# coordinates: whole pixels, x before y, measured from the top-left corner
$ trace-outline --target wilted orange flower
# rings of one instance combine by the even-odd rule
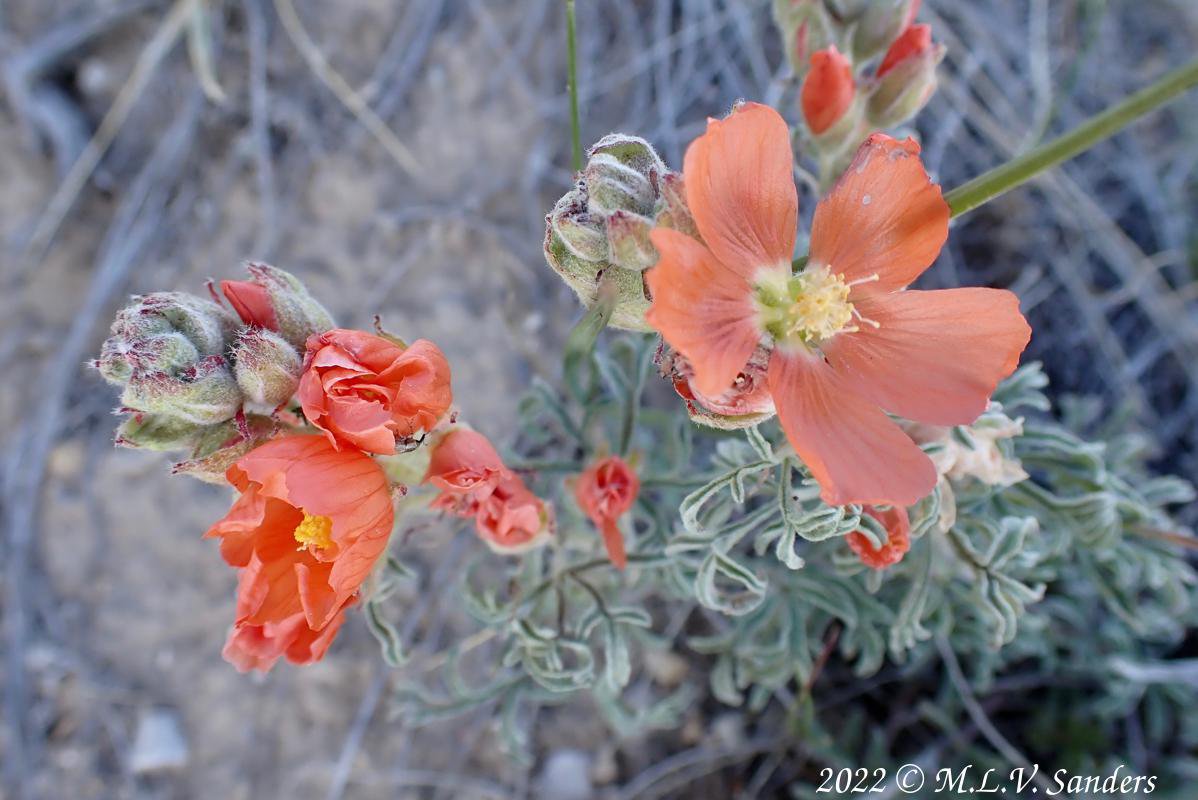
[[[397,442],[431,430],[451,406],[450,368],[442,352],[431,341],[419,340],[406,348],[384,338],[357,330],[334,329],[309,338],[298,393],[303,411],[310,423],[325,431],[336,448],[348,447],[385,455],[395,454]]]
[[[620,570],[624,569],[627,563],[626,549],[617,519],[631,508],[639,493],[640,481],[634,470],[622,459],[617,456],[611,456],[595,463],[581,474],[574,483],[574,492],[577,503],[595,526],[601,531],[609,558]]]
[[[466,428],[457,428],[447,433],[433,448],[425,481],[442,490],[442,494],[432,502],[433,507],[467,517],[473,516],[478,512],[479,504],[494,492],[506,470],[499,455],[486,437],[476,431]]]
[[[834,44],[811,55],[810,69],[801,86],[800,103],[804,117],[811,132],[818,136],[826,131],[842,118],[852,105],[855,93],[855,85],[850,61],[838,51]]]
[[[500,457],[486,437],[470,428],[456,428],[446,434],[434,445],[424,481],[440,489],[442,493],[431,503],[432,507],[466,518],[474,517],[478,535],[494,551],[507,554],[522,552],[544,543],[552,530],[551,514],[543,502],[526,487],[520,477],[505,467]]]
[[[392,527],[394,512],[390,489],[383,471],[371,458],[355,450],[336,451],[322,435],[297,435],[267,441],[238,460],[227,472],[228,481],[241,493],[225,517],[212,526],[205,536],[221,539],[221,553],[226,562],[241,569],[235,627],[227,649],[235,663],[265,664],[275,652],[299,663],[319,658],[334,634],[326,634],[329,626],[336,624],[385,549]]]
[[[808,262],[796,273],[791,266],[797,227],[797,199],[789,134],[785,121],[770,107],[746,103],[724,120],[709,120],[707,132],[688,147],[683,168],[687,200],[703,242],[671,229],[655,228],[650,236],[661,257],[646,277],[654,299],[646,320],[694,366],[693,388],[707,396],[719,396],[730,387],[761,342],[773,346],[766,377],[786,436],[818,482],[825,502],[909,505],[931,491],[938,477],[930,460],[882,410],[936,425],[971,423],[983,410],[998,381],[1012,372],[1031,334],[1012,292],[981,288],[923,291],[904,290],[933,262],[947,238],[949,208],[919,162],[917,143],[875,134],[864,143],[844,175],[814,211]]]
[[[871,541],[862,533],[856,531],[847,535],[847,543],[863,564],[877,570],[899,563],[910,548],[910,526],[908,513],[904,507],[891,507],[883,510],[867,505],[862,510],[881,523],[887,532],[888,540],[880,549],[875,549]]]
[[[495,552],[509,554],[524,552],[545,543],[552,531],[552,519],[543,501],[530,491],[518,475],[506,470],[492,493],[481,501],[475,517],[476,528],[483,541]]]

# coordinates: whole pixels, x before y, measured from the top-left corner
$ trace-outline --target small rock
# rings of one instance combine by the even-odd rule
[[[83,467],[86,454],[83,443],[77,439],[71,439],[60,443],[51,450],[48,461],[48,471],[53,477],[64,480],[76,477]]]
[[[664,688],[673,688],[682,683],[689,671],[689,665],[685,659],[670,651],[649,649],[645,651],[644,660],[645,668],[654,681],[656,683]]]
[[[710,737],[717,745],[728,748],[735,748],[744,744],[746,740],[743,717],[736,713],[724,713],[717,717],[711,724]]]
[[[605,744],[596,753],[589,772],[590,778],[593,784],[602,786],[615,782],[619,775],[619,770],[616,758],[615,748],[609,744]]]
[[[145,709],[139,717],[134,741],[129,758],[129,768],[134,774],[138,774],[181,769],[187,765],[189,756],[188,747],[178,716],[173,710],[162,708]]]
[[[550,753],[538,777],[539,796],[556,800],[589,800],[594,795],[590,777],[591,755],[578,750],[564,749]]]

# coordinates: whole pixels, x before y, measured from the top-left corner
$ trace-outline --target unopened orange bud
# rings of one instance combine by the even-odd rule
[[[803,83],[800,97],[803,114],[812,133],[818,136],[828,130],[846,114],[852,105],[855,93],[855,86],[850,62],[834,45],[811,55],[810,69]]]
[[[943,45],[933,43],[929,25],[912,25],[891,46],[881,62],[866,105],[869,122],[877,128],[889,128],[899,125],[913,117],[930,99],[937,87],[936,68],[946,52]]]
[[[908,27],[890,46],[878,67],[876,75],[880,78],[900,63],[910,57],[917,57],[930,51],[932,47],[932,36],[931,27],[925,23]]]

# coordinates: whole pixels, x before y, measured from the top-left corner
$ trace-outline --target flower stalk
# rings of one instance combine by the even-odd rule
[[[568,86],[570,110],[572,155],[572,169],[576,172],[582,168],[583,162],[583,153],[581,145],[579,103],[578,98],[575,0],[566,0],[566,19],[568,74]]]
[[[1172,71],[1151,85],[1131,95],[1121,102],[1066,133],[973,179],[945,194],[953,217],[959,216],[1028,181],[1045,171],[1083,152],[1120,131],[1135,121],[1198,84],[1198,58]]]

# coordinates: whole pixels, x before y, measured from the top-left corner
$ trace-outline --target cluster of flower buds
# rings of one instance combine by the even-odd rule
[[[913,23],[921,0],[775,0],[775,20],[782,33],[794,73],[801,81],[800,106],[813,149],[833,157],[857,145],[869,131],[895,127],[912,118],[927,102],[936,89],[936,68],[944,55],[944,46],[932,43],[930,27]]]
[[[274,431],[273,412],[291,399],[299,383],[304,342],[308,336],[331,327],[332,319],[293,275],[267,265],[249,264],[249,281],[225,281],[221,287],[234,313],[222,306],[216,293],[211,300],[180,292],[163,292],[138,297],[118,313],[95,365],[104,378],[122,388],[120,413],[129,414],[117,432],[117,443],[126,447],[186,453],[187,459],[176,466],[176,470],[213,482],[222,482],[230,464]]]
[[[480,537],[495,550],[512,553],[544,543],[554,527],[550,509],[504,466],[486,439],[456,422],[448,361],[434,343],[422,339],[409,344],[389,334],[334,328],[332,317],[293,275],[265,264],[248,264],[249,279],[210,286],[212,300],[177,292],[142,296],[119,312],[95,365],[107,380],[122,387],[122,412],[129,414],[117,434],[118,445],[188,453],[174,471],[232,486],[238,494],[229,513],[210,528],[208,537],[221,540],[221,555],[240,575],[236,618],[224,650],[225,658],[242,670],[269,670],[281,657],[300,665],[321,659],[388,544],[395,520],[395,498],[406,495],[406,484],[428,482],[443,490],[432,507],[474,517]]]
[[[576,186],[560,199],[546,218],[545,259],[589,309],[602,297],[601,284],[615,296],[610,322],[613,327],[639,331],[649,331],[643,318],[650,302],[642,273],[655,264],[658,256],[648,234],[657,225],[692,232],[694,225],[686,208],[681,176],[668,170],[653,148],[643,138],[611,133],[590,148],[586,165],[579,174]]]

